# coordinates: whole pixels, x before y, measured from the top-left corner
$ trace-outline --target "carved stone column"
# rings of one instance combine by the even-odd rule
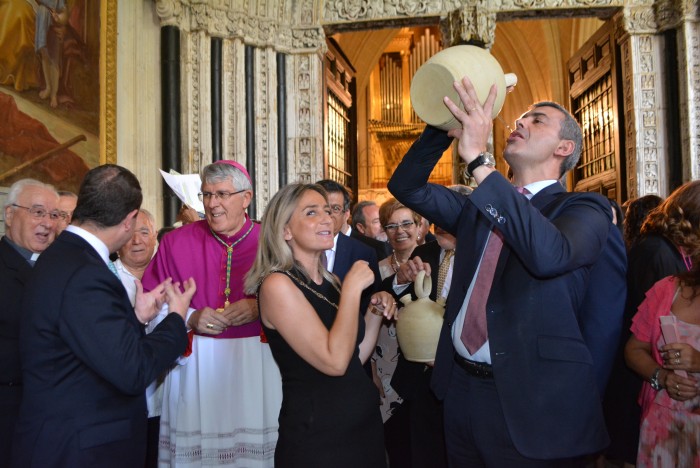
[[[680,125],[680,141],[678,145],[681,154],[682,174],[682,182],[700,178],[700,102],[700,35],[700,0],[657,0],[655,5],[656,19],[660,30],[674,30],[677,44],[678,82],[670,85],[677,87],[678,91]]]
[[[181,74],[181,95],[182,153],[183,161],[182,168],[185,173],[198,173],[201,167],[211,162],[211,116],[210,105],[211,101],[210,88],[210,37],[205,31],[195,31],[188,34],[181,34],[182,69]]]
[[[628,197],[632,199],[649,194],[656,194],[664,197],[668,194],[666,162],[669,156],[665,148],[666,139],[664,110],[667,105],[662,88],[663,78],[663,63],[661,59],[664,47],[663,37],[656,34],[657,28],[654,19],[654,12],[651,5],[627,7],[619,18],[626,33],[619,41],[622,55],[620,63],[622,68],[625,133],[625,151]]]
[[[685,3],[686,8],[683,23],[678,29],[678,50],[680,70],[679,96],[681,119],[681,148],[683,160],[683,181],[700,179],[700,17],[700,6],[698,0],[692,0]]]
[[[223,104],[222,108],[223,134],[222,142],[224,158],[244,162],[246,158],[246,138],[242,137],[246,132],[245,68],[245,46],[241,38],[224,39],[222,64],[223,68],[222,79],[222,94]]]
[[[289,55],[287,61],[287,80],[289,97],[286,117],[287,123],[289,165],[289,182],[295,182],[312,183],[322,177],[324,165],[323,142],[323,109],[325,104],[323,97],[323,60],[319,53]]]
[[[278,156],[277,138],[278,118],[277,95],[276,52],[272,47],[259,48],[255,49],[255,61],[254,74],[256,78],[254,103],[255,107],[255,177],[257,216],[261,217],[263,210],[259,209],[266,206],[270,199],[279,189],[278,170],[277,160]]]
[[[318,3],[311,0],[250,2],[246,0],[156,0],[156,9],[162,25],[177,25],[181,31],[182,89],[182,171],[197,172],[211,160],[210,38],[222,37],[222,157],[246,163],[248,153],[254,149],[255,167],[249,169],[254,178],[256,192],[255,215],[259,217],[270,199],[279,187],[279,152],[277,138],[280,122],[284,119],[287,126],[287,153],[288,181],[314,181],[323,175],[323,87],[320,55],[325,49],[325,36],[320,25]],[[287,115],[280,116],[277,100],[278,73],[276,61],[278,52],[288,54],[286,73]],[[252,86],[246,89],[246,78],[252,74]],[[246,65],[246,47],[253,57]],[[253,133],[246,133],[252,124]]]

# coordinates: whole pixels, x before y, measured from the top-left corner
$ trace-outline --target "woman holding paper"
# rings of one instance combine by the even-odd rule
[[[662,279],[649,290],[633,320],[631,336],[625,348],[625,357],[628,365],[646,380],[640,396],[642,416],[637,466],[682,467],[700,467],[700,454],[697,448],[700,443],[700,240],[696,233],[694,252],[690,255],[694,265],[689,271]]]
[[[623,353],[625,345],[631,335],[630,330],[632,319],[645,297],[645,293],[658,281],[665,277],[689,270],[690,258],[686,253],[691,251],[700,231],[700,180],[686,183],[675,190],[662,203],[639,219],[640,224],[636,227],[641,230],[634,241],[628,245],[627,293],[622,334],[620,344],[621,351],[612,373],[604,399],[607,427],[612,442],[605,454],[609,459],[624,461],[626,465],[635,466],[639,443],[639,422],[641,418],[641,410],[636,400],[642,388],[643,380],[625,365]],[[625,220],[625,224],[635,216],[633,208],[635,201],[630,207]]]

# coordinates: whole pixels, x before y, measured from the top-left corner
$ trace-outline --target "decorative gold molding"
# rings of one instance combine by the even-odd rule
[[[100,164],[111,163],[117,163],[117,112],[116,103],[117,81],[117,0],[102,0],[101,5],[101,13],[102,25],[100,29],[100,68],[99,72],[100,88],[100,116],[99,129],[100,151]]]

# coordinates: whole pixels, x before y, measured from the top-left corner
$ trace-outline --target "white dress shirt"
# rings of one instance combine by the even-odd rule
[[[455,349],[460,356],[475,361],[491,364],[491,359],[489,343],[488,339],[480,349],[476,351],[473,355],[469,353],[461,339],[462,331],[468,305],[481,264],[483,256],[483,249],[482,252],[482,257],[479,261],[479,264],[470,284],[463,303],[457,316],[453,323],[452,330],[452,339]],[[537,193],[548,186],[559,182],[556,180],[543,180],[524,186],[530,193],[525,195],[529,200]]]

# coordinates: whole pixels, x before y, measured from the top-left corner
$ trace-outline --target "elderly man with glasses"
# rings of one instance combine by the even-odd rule
[[[24,287],[32,268],[40,253],[44,251],[55,238],[55,227],[60,217],[58,209],[58,195],[53,187],[32,179],[22,179],[11,186],[4,208],[5,234],[0,240],[0,321],[0,453],[9,454],[21,399],[22,383],[18,342],[19,330],[20,308]],[[0,467],[4,467],[9,461],[9,457],[0,456]]]
[[[277,419],[281,403],[281,377],[268,345],[261,340],[261,329],[255,297],[243,294],[244,276],[252,266],[257,250],[260,227],[245,213],[253,197],[252,180],[243,165],[233,161],[220,161],[203,168],[200,198],[204,205],[205,219],[185,225],[165,235],[142,280],[147,290],[170,276],[176,282],[193,276],[198,285],[189,310],[187,323],[191,338],[191,354],[185,358],[166,376],[160,425],[159,462],[180,466],[200,466],[203,461],[222,466],[273,467],[278,425]]]

